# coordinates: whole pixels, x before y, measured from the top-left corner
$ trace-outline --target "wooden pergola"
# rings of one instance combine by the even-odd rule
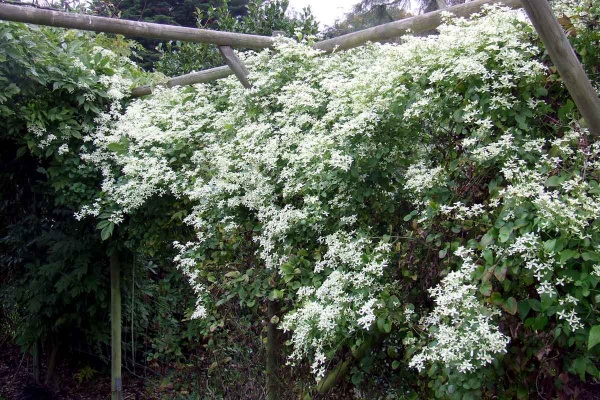
[[[442,22],[442,12],[448,12],[460,17],[467,17],[482,10],[483,5],[500,4],[515,9],[523,7],[527,13],[586,123],[591,135],[596,139],[600,138],[600,100],[560,25],[546,0],[477,0],[471,2],[393,22],[315,43],[313,47],[327,53],[355,48],[369,42],[378,42],[393,39],[411,32],[418,33],[436,29]],[[244,87],[252,86],[247,78],[249,72],[234,52],[233,47],[258,50],[273,47],[276,37],[253,35],[115,19],[80,14],[68,13],[4,3],[0,1],[0,20],[4,20],[64,28],[125,35],[125,36],[204,43],[217,45],[226,65],[219,67],[171,78],[163,84],[168,87],[209,82],[235,74]],[[110,257],[111,275],[111,288],[112,400],[123,400],[121,376],[121,308],[119,258],[114,254]],[[149,85],[132,89],[131,96],[138,97],[151,94],[153,90]],[[324,379],[317,389],[323,392],[330,379]],[[436,0],[440,7],[446,4],[444,0]]]

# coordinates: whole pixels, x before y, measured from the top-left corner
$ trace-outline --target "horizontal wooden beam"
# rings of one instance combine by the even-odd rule
[[[233,75],[233,71],[227,66],[223,66],[192,73],[172,78],[163,85],[169,88],[176,86],[183,86],[209,82],[224,78],[228,76]],[[152,94],[152,86],[141,86],[132,90],[131,97],[139,97]]]
[[[272,47],[275,38],[268,36],[253,35],[176,26],[118,19],[55,11],[44,9],[0,3],[0,19],[10,21],[65,28],[119,34],[131,37],[150,38],[164,40],[174,40],[254,49],[262,49]]]
[[[448,7],[444,9],[381,25],[318,42],[313,46],[317,49],[323,50],[327,52],[332,52],[336,50],[345,50],[360,46],[368,42],[379,42],[393,39],[406,34],[410,32],[415,33],[425,32],[437,28],[442,22],[442,13],[451,13],[458,17],[467,17],[475,13],[480,12],[485,5],[500,4],[512,8],[520,8],[522,5],[520,0],[480,0],[454,6]]]
[[[438,27],[442,21],[441,15],[442,11],[436,11],[430,13],[386,24],[319,42],[314,45],[315,48],[329,52],[336,50],[344,50],[360,46],[368,42],[373,42],[389,40],[406,34],[409,32],[418,33],[434,29]],[[477,1],[445,8],[443,12],[449,12],[459,17],[466,17],[474,13],[481,11],[484,5],[497,4],[501,4],[511,8],[518,8],[522,7],[521,0],[479,0]],[[205,83],[214,79],[208,79],[200,73],[184,75],[189,78],[183,84],[189,85],[199,83]],[[228,75],[214,75],[215,80],[234,74],[230,69]],[[150,94],[150,92],[144,92],[142,95]],[[133,89],[136,94],[139,88]],[[223,68],[228,69],[225,65]],[[198,80],[194,80],[196,76]]]

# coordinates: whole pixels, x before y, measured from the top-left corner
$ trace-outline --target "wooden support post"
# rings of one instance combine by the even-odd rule
[[[600,100],[568,40],[562,28],[556,19],[550,6],[546,0],[522,0],[524,8],[546,48],[552,61],[556,67],[576,105],[584,119],[592,135],[596,138],[600,138]]]
[[[40,384],[41,383],[40,378],[41,374],[40,355],[41,351],[40,347],[40,339],[37,339],[34,344],[33,346],[32,353],[33,363],[32,361],[33,375],[33,379],[36,384]]]
[[[226,63],[246,89],[253,87],[247,79],[249,72],[242,62],[234,52],[232,48],[228,46],[219,46],[219,50]]]
[[[279,359],[281,347],[281,338],[276,326],[272,321],[273,317],[277,317],[280,312],[280,308],[277,300],[268,300],[267,323],[266,362],[265,368],[266,386],[266,400],[280,400],[282,391],[281,384],[279,380],[280,373],[279,366]]]
[[[117,251],[113,250],[110,260],[111,290],[111,400],[123,400],[122,376],[121,371],[122,356],[121,351],[121,304],[120,281],[120,263]]]

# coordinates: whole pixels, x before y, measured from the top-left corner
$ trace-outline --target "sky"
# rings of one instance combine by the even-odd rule
[[[320,24],[320,28],[322,29],[326,26],[332,26],[336,19],[343,19],[344,15],[352,10],[352,6],[360,2],[360,0],[289,0],[289,7],[290,11],[300,11],[307,6],[310,6],[312,13]],[[413,12],[418,11],[414,5],[418,3],[413,0],[409,3]]]
[[[358,3],[360,0],[290,0],[290,7],[300,12],[305,6],[310,6],[312,13],[320,23],[322,27],[332,25],[336,19],[342,19],[345,13],[349,12],[354,4]]]

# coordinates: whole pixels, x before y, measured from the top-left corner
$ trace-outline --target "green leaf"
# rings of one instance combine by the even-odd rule
[[[579,258],[579,252],[572,250],[567,249],[560,252],[560,260],[561,262],[565,262],[572,258],[576,258],[575,259]]]
[[[508,241],[511,235],[512,231],[512,227],[504,226],[501,228],[500,228],[498,237],[501,243],[502,242],[503,243]]]
[[[280,290],[274,289],[269,293],[268,298],[268,299],[272,301],[283,298],[284,294],[283,290]]]
[[[501,306],[505,311],[512,315],[515,315],[518,309],[518,305],[516,299],[513,297],[509,297],[509,298],[505,300],[503,304]]]
[[[502,297],[499,292],[493,292],[490,298],[491,303],[498,306],[503,306],[501,305],[505,302],[504,301]]]
[[[114,142],[107,145],[107,149],[111,151],[121,155],[127,153],[128,149],[128,145],[126,143],[118,142]]]
[[[490,296],[492,289],[492,285],[489,281],[484,283],[479,287],[479,290],[482,295],[487,297]]]
[[[558,114],[559,119],[566,122],[570,119],[569,115],[574,108],[575,108],[575,104],[570,100],[571,99],[567,100],[565,104],[559,109]]]
[[[592,349],[595,346],[600,343],[600,325],[596,325],[591,328],[589,333],[588,342],[588,350]]]
[[[540,312],[542,308],[541,305],[540,301],[536,299],[529,299],[528,301],[531,308],[532,309],[537,312]]]
[[[110,222],[101,230],[101,237],[102,241],[104,241],[111,237],[114,229],[114,223]]]
[[[493,235],[489,233],[487,233],[481,238],[480,243],[481,247],[484,248],[493,243],[494,239]]]
[[[440,250],[438,254],[438,256],[441,260],[442,259],[446,256],[447,252],[448,249],[446,248],[441,250]]]
[[[20,158],[21,157],[26,153],[27,149],[26,145],[18,149],[16,153],[16,158]]]
[[[598,253],[594,252],[585,252],[581,254],[583,261],[590,261],[590,260],[594,262],[600,262],[600,256]]]
[[[484,259],[487,263],[488,264],[493,265],[494,263],[494,259],[492,251],[488,249],[486,249],[482,254]]]
[[[518,306],[517,306],[520,319],[523,320],[526,318],[529,313],[531,309],[531,307],[528,300],[526,300],[518,302]]]
[[[554,252],[556,244],[556,239],[552,239],[544,242],[544,250],[549,253],[550,253]]]
[[[556,176],[552,176],[547,179],[545,185],[548,187],[556,187],[560,186],[561,178],[560,180],[559,176],[555,175]]]
[[[418,211],[416,209],[409,214],[404,217],[403,220],[407,222],[411,220],[413,217],[413,216],[417,215]]]
[[[508,270],[507,266],[503,265],[501,266],[499,266],[495,267],[494,271],[494,275],[499,282],[503,282],[506,278],[507,270]]]
[[[537,331],[541,330],[546,326],[548,322],[548,318],[544,315],[542,314],[537,317],[536,317],[534,322],[532,326],[533,329]]]

